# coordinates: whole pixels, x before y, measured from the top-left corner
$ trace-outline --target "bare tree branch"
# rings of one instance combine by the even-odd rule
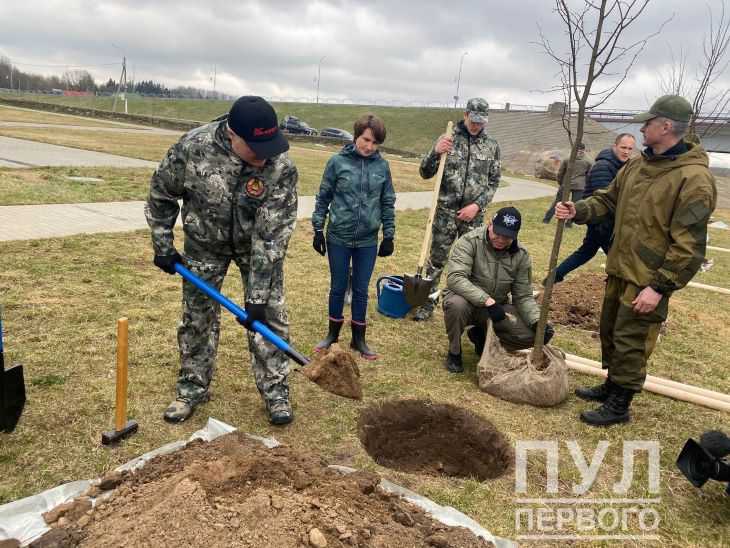
[[[567,3],[576,4],[574,0],[555,0],[555,11],[565,26],[567,42],[566,54],[558,53],[540,28],[540,42],[544,51],[559,67],[558,73],[566,107],[562,117],[563,124],[571,144],[571,152],[562,183],[562,200],[567,200],[570,192],[568,183],[577,154],[577,147],[583,140],[586,110],[589,103],[594,107],[602,104],[615,93],[625,80],[648,41],[659,33],[668,20],[653,34],[626,44],[622,42],[626,37],[627,31],[643,13],[650,0],[584,0],[579,8],[571,8]],[[547,320],[556,266],[565,222],[559,219],[549,263],[549,273],[546,282],[531,360],[534,365],[543,363],[544,330]],[[596,92],[594,85],[600,77],[611,76],[613,81]],[[572,101],[577,105],[577,113],[573,115]],[[575,131],[571,125],[575,121]]]

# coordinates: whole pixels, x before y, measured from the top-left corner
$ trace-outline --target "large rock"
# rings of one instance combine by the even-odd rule
[[[551,150],[540,153],[535,162],[534,172],[534,176],[539,178],[557,180],[557,175],[562,158],[562,154],[560,150]]]

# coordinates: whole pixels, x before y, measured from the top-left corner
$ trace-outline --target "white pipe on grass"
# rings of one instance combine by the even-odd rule
[[[716,410],[730,412],[730,403],[688,392],[653,382],[646,381],[643,387],[644,390],[669,397],[675,399],[699,405]],[[574,361],[566,360],[567,366],[571,369],[582,373],[605,378],[607,375],[607,370],[601,369],[588,365]]]
[[[730,295],[730,289],[723,288],[694,282],[689,282],[688,285],[690,287],[707,290],[723,294]]]
[[[719,247],[711,246],[707,246],[705,247],[709,250],[725,252],[730,253],[730,249]]]
[[[667,379],[651,375],[647,375],[646,380],[653,383],[664,385],[668,387],[693,393],[698,395],[725,402],[730,404],[730,395]],[[566,354],[566,359],[575,362],[590,366],[596,368],[602,368],[601,363],[575,355],[570,354]]]

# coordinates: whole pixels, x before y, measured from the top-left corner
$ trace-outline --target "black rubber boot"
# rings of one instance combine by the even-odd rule
[[[481,356],[483,352],[486,340],[486,334],[484,328],[481,326],[476,325],[471,327],[467,331],[467,336],[470,341],[474,344],[475,352],[478,356]]]
[[[587,401],[594,401],[605,402],[608,398],[614,385],[607,378],[606,381],[602,384],[591,387],[583,388],[577,388],[575,391],[576,396]]]
[[[449,352],[446,359],[444,364],[447,370],[452,373],[463,373],[464,369],[463,367],[462,358],[461,354],[452,354]]]
[[[352,339],[350,346],[353,349],[360,352],[362,358],[369,360],[375,360],[377,357],[377,353],[369,349],[365,340],[366,328],[366,324],[359,324],[351,321]]]
[[[321,350],[329,348],[333,343],[338,341],[341,328],[345,319],[338,320],[334,320],[331,318],[329,318],[329,330],[327,336],[314,347],[314,352],[320,352]]]
[[[595,410],[581,412],[580,419],[584,422],[593,426],[607,426],[616,424],[629,422],[630,418],[629,410],[635,391],[614,385],[611,389],[608,397],[601,407]]]

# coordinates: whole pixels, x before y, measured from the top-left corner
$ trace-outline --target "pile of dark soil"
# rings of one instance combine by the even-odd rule
[[[339,396],[360,400],[363,396],[360,380],[360,372],[354,357],[350,352],[342,350],[336,342],[329,348],[316,353],[311,363],[305,366],[300,370],[305,376],[325,390]]]
[[[562,325],[580,328],[591,331],[598,331],[599,327],[601,310],[605,286],[606,275],[599,273],[588,273],[578,274],[572,273],[566,280],[553,286],[550,305],[550,321]],[[542,303],[542,292],[537,298],[538,302]]]
[[[364,472],[343,475],[329,467],[317,456],[285,446],[269,449],[241,434],[233,433],[209,443],[196,441],[176,453],[155,458],[136,473],[123,476],[111,496],[92,510],[85,503],[82,511],[55,513],[54,528],[46,535],[57,537],[54,546],[105,547],[149,546],[160,547],[266,547],[289,548],[314,547],[353,547],[392,548],[419,547],[484,548],[492,545],[464,528],[449,527],[435,521],[418,508],[380,489],[378,475]]]
[[[461,477],[474,477],[481,481],[498,477],[508,471],[514,461],[513,450],[508,440],[493,424],[470,411],[447,404],[438,404],[422,400],[401,400],[386,402],[366,409],[361,413],[358,424],[359,438],[369,455],[382,466],[408,472]]]

